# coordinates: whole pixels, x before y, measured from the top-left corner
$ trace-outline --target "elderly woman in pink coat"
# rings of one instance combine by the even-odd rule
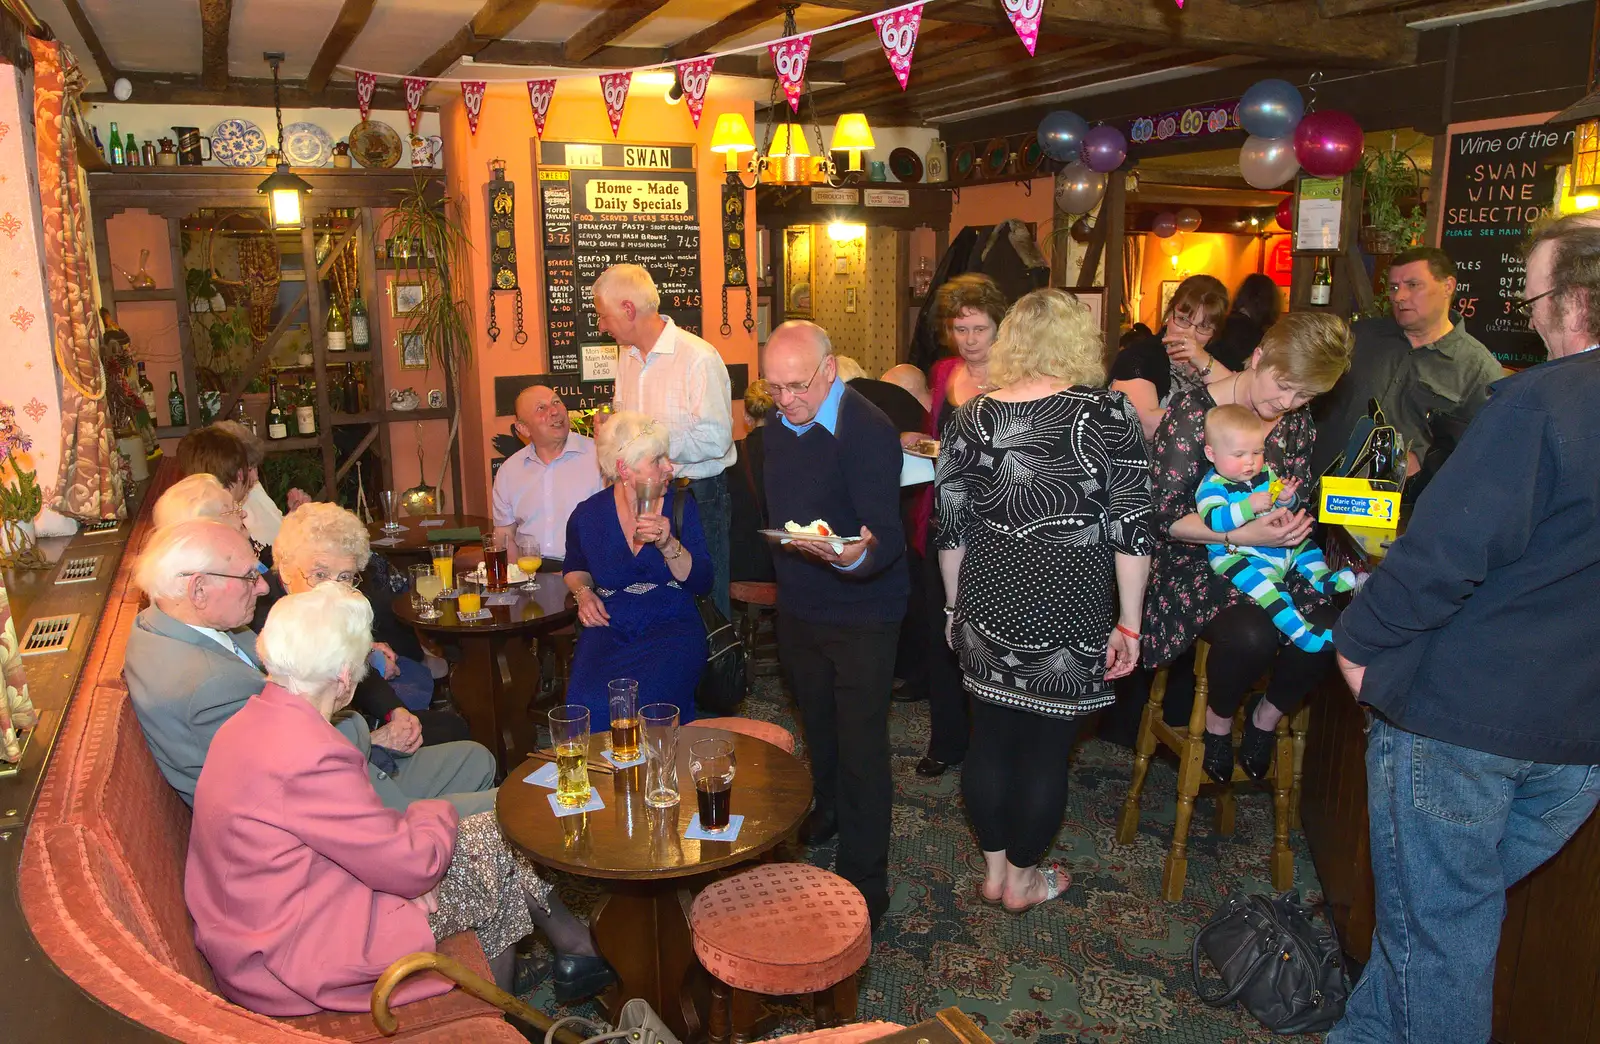
[[[366,598],[344,585],[328,583],[277,602],[255,644],[269,677],[266,686],[216,732],[197,783],[184,890],[200,951],[207,957],[223,995],[253,1011],[276,1016],[369,1009],[371,986],[390,963],[409,952],[436,950],[436,939],[474,929],[503,984],[509,984],[513,944],[538,924],[549,934],[558,954],[554,977],[558,995],[586,996],[611,983],[615,973],[595,952],[587,927],[566,911],[527,861],[505,844],[492,811],[461,818],[445,800],[416,800],[403,813],[385,807],[369,782],[363,753],[330,723],[363,675],[371,644],[372,609]],[[412,978],[395,993],[394,1002],[403,1003],[444,992],[448,982]]]

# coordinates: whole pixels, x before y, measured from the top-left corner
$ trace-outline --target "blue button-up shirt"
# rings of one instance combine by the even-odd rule
[[[780,411],[779,417],[782,424],[797,434],[803,435],[815,425],[819,424],[831,434],[836,434],[836,430],[840,404],[846,387],[846,381],[835,378],[829,393],[820,405],[812,421],[800,426],[793,425]]]
[[[603,488],[593,439],[570,432],[561,454],[548,464],[541,460],[531,444],[509,457],[498,471],[493,486],[493,520],[496,527],[515,525],[517,535],[534,537],[539,541],[544,558],[564,558],[567,523],[574,507]]]

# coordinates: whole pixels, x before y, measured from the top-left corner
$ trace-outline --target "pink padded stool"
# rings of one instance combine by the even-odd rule
[[[796,743],[793,734],[781,726],[771,723],[743,717],[718,717],[706,719],[696,719],[692,724],[696,727],[722,730],[746,735],[772,744],[793,755]]]
[[[837,875],[803,863],[774,863],[748,870],[708,885],[695,900],[689,913],[695,954],[714,980],[708,1031],[712,1044],[728,1044],[730,1031],[736,1039],[747,1039],[754,1021],[746,1016],[751,1005],[736,1002],[740,993],[773,996],[812,995],[814,1029],[854,1020],[857,1005],[856,974],[871,953],[871,926],[865,899],[853,885]]]

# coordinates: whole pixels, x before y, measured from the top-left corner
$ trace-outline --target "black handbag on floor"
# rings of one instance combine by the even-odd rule
[[[709,596],[695,596],[696,605],[707,636],[708,648],[707,662],[696,691],[695,701],[698,708],[719,715],[727,715],[736,711],[747,695],[746,651],[735,628]],[[683,507],[685,500],[693,495],[685,486],[675,490],[672,523],[672,529],[682,543]]]
[[[1325,1031],[1340,1020],[1349,993],[1338,941],[1325,904],[1308,911],[1292,891],[1276,897],[1257,895],[1231,897],[1216,915],[1196,933],[1191,952],[1192,973],[1196,992],[1206,1004],[1219,1008],[1241,999],[1249,1011],[1268,1029],[1276,1033],[1291,1034]],[[1221,976],[1225,989],[1215,993],[1203,982],[1199,956],[1202,949]],[[1321,911],[1329,927],[1323,931],[1312,922],[1311,913]]]

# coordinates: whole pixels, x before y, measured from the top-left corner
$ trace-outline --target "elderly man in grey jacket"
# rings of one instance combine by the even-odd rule
[[[255,633],[246,627],[265,585],[249,541],[233,528],[211,520],[191,520],[157,530],[141,554],[134,580],[153,602],[138,617],[129,638],[123,669],[130,695],[150,749],[165,778],[190,805],[210,743],[218,728],[266,684],[255,649]],[[403,809],[413,800],[442,797],[456,805],[463,816],[494,808],[494,757],[478,743],[454,742],[420,748],[414,755],[399,758],[393,775],[368,764],[373,785],[388,808]],[[338,726],[365,755],[371,748],[367,725],[355,714]]]

